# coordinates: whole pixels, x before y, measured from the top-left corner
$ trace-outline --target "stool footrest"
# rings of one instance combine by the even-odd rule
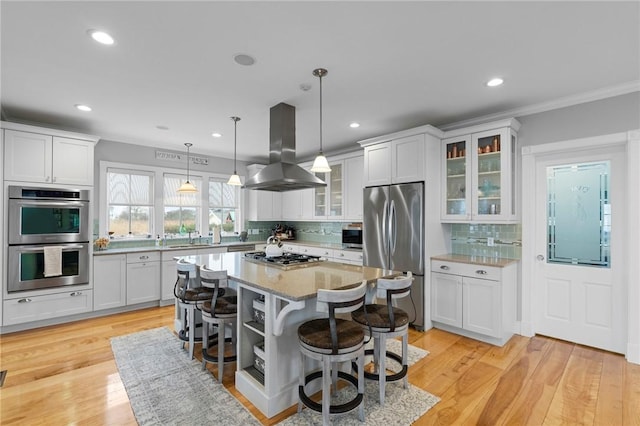
[[[330,405],[330,414],[340,414],[349,412],[359,407],[363,400],[363,393],[359,393],[351,400],[342,404]],[[299,397],[305,406],[317,412],[322,413],[322,405],[319,403],[314,401],[305,394],[304,386],[299,386]],[[338,371],[338,377],[349,382],[357,388],[358,383],[357,378],[343,371]],[[310,374],[305,377],[305,385],[314,380],[322,377],[322,371],[317,371]]]
[[[204,348],[203,346],[202,353],[203,358],[208,362],[214,363],[218,363],[218,359],[217,355],[211,355],[208,353],[208,349],[218,344],[218,339],[216,334],[214,341],[208,341],[209,348]],[[235,353],[234,355],[226,356],[224,357],[223,362],[227,363],[228,362],[233,362],[237,360],[237,356]],[[233,341],[231,337],[228,337],[223,340],[228,343],[232,343]],[[225,348],[218,348],[218,350],[223,349]]]
[[[386,382],[391,382],[399,380],[404,378],[408,371],[408,366],[402,364],[402,357],[394,352],[386,351],[386,357],[394,360],[403,366],[399,372],[391,374],[386,374]],[[371,380],[379,381],[379,374],[377,374],[365,371],[364,374],[365,378]],[[374,350],[372,349],[365,350],[365,355],[374,355]],[[357,364],[354,362],[352,362],[352,368],[357,374]]]
[[[189,327],[188,327],[183,330],[178,331],[178,338],[183,341],[185,342],[189,342]],[[202,337],[200,336],[194,336],[194,341],[198,342],[202,341]],[[203,326],[201,324],[196,324],[196,328]]]

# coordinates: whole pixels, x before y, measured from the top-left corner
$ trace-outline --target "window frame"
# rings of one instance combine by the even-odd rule
[[[153,194],[153,211],[152,228],[150,237],[144,238],[127,238],[127,240],[140,240],[153,239],[157,235],[164,235],[164,204],[163,200],[164,182],[164,174],[181,175],[186,179],[186,171],[181,167],[161,167],[137,164],[106,161],[99,161],[98,210],[96,216],[98,220],[98,234],[93,237],[108,235],[107,169],[118,169],[124,172],[133,171],[150,173],[154,174],[153,183],[154,187]],[[198,170],[191,170],[189,174],[202,179],[203,187],[206,181],[206,191],[198,187],[198,194],[201,198],[199,219],[197,218],[199,231],[208,230],[203,236],[208,236],[209,222],[208,214],[210,209],[208,197],[208,183],[211,178],[217,181],[227,179],[229,175]],[[237,223],[243,224],[246,216],[245,192],[242,188],[239,194]]]

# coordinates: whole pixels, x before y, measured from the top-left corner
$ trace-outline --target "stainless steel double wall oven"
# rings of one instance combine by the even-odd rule
[[[89,190],[25,187],[27,186],[8,186],[8,292],[14,292],[89,283],[89,253],[90,249],[89,238],[90,234],[89,217]],[[45,277],[45,247],[60,247],[61,275]]]

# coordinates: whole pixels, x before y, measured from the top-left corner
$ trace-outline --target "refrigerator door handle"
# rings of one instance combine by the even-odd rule
[[[389,207],[386,199],[383,206],[383,214],[381,226],[382,228],[382,238],[383,248],[385,252],[385,256],[389,255],[388,254],[389,240],[388,230],[389,232],[388,225],[388,217]]]
[[[390,242],[389,245],[391,253],[394,253],[396,248],[396,216],[395,201],[392,200],[390,206],[389,223],[388,228],[389,226],[389,238]]]

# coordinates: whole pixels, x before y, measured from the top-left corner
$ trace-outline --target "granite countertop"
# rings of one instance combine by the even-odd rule
[[[243,253],[219,253],[217,254],[187,256],[179,257],[214,270],[227,270],[229,277],[236,281],[293,301],[314,298],[319,289],[340,289],[358,286],[364,279],[373,284],[378,278],[388,278],[402,274],[401,272],[376,268],[330,262],[317,262],[295,269],[284,270],[274,266],[255,263],[244,259]]]
[[[226,243],[212,244],[194,244],[190,245],[186,244],[178,244],[174,246],[155,247],[155,246],[124,248],[109,248],[105,250],[94,250],[93,254],[98,256],[103,255],[121,254],[142,252],[159,251],[165,251],[186,250],[195,249],[193,250],[211,248],[235,246],[255,246],[256,242],[224,242]]]
[[[443,255],[432,256],[431,260],[449,261],[452,262],[472,264],[487,266],[500,267],[504,267],[511,264],[520,261],[516,259],[499,258],[480,256],[463,255],[453,254],[441,254]]]

